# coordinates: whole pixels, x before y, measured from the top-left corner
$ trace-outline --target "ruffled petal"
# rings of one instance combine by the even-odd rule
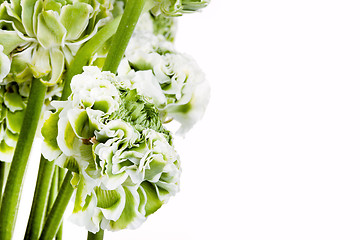
[[[7,76],[10,70],[10,60],[3,52],[4,48],[1,44],[0,46],[0,82]]]

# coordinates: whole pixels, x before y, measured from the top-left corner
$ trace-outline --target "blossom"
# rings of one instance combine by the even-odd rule
[[[163,123],[173,119],[182,124],[176,133],[183,135],[190,130],[195,123],[201,119],[204,114],[209,100],[210,88],[203,73],[193,58],[188,55],[177,52],[172,43],[166,40],[161,36],[156,36],[148,32],[137,31],[134,34],[125,53],[125,58],[120,65],[118,71],[120,75],[125,74],[124,78],[128,78],[131,83],[133,88],[146,97],[159,108],[160,112],[163,117]]]
[[[66,2],[49,0],[45,1],[35,0],[26,0],[22,1],[3,2],[0,6],[0,43],[4,48],[4,53],[12,58],[10,74],[5,79],[4,84],[12,81],[23,82],[30,80],[34,77],[42,79],[44,83],[51,85],[55,84],[61,79],[65,66],[70,63],[80,46],[94,35],[98,30],[102,26],[112,17],[110,10],[112,5],[110,1],[94,1],[87,3],[79,1]]]
[[[55,112],[49,113],[42,129],[44,140],[42,152],[47,159],[54,160],[57,165],[67,168],[76,173],[73,183],[77,187],[75,203],[72,218],[76,224],[85,226],[90,232],[96,232],[100,229],[117,230],[137,227],[145,220],[147,216],[153,213],[173,195],[179,190],[180,163],[178,155],[174,149],[171,135],[163,126],[157,109],[134,89],[130,89],[131,84],[126,78],[117,77],[109,72],[101,72],[97,67],[84,67],[84,73],[74,76],[71,83],[72,94],[65,102],[54,102]]]
[[[183,14],[184,13],[189,13],[197,11],[202,8],[206,7],[209,4],[210,0],[152,0],[153,2],[153,6],[151,10],[155,15],[157,15],[161,13],[166,15],[173,16],[178,16]]]
[[[160,35],[164,36],[167,41],[173,42],[175,38],[177,27],[177,19],[172,17],[169,17],[165,15],[154,15],[151,11],[147,11],[142,14],[136,26],[136,31],[140,31],[152,33],[155,35]]]

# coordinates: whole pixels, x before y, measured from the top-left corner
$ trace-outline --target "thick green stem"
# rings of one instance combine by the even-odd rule
[[[62,221],[64,213],[69,202],[74,191],[74,189],[70,182],[72,178],[72,173],[68,170],[65,177],[62,185],[59,191],[59,193],[47,218],[42,232],[40,238],[40,240],[46,240],[53,239],[58,231]]]
[[[87,240],[103,240],[104,232],[104,230],[100,229],[97,233],[93,234],[95,233],[88,232]]]
[[[45,97],[46,87],[39,79],[33,79],[31,88],[23,123],[15,150],[6,184],[0,211],[0,240],[9,240],[11,239],[15,224],[17,215],[24,177],[31,149],[35,135]]]
[[[5,162],[0,161],[0,204],[1,202],[2,195],[3,191],[3,187],[5,182]]]
[[[112,37],[115,32],[120,21],[120,17],[116,17],[113,21],[109,23],[100,30],[87,42],[79,49],[74,58],[65,76],[63,92],[60,100],[66,100],[71,93],[70,84],[72,77],[82,72],[83,66],[88,65],[89,62],[92,56],[108,39]]]
[[[46,207],[49,195],[50,185],[51,180],[54,169],[54,162],[46,160],[42,155],[41,157],[38,174],[34,196],[32,206],[28,223],[24,239],[29,240],[37,240],[41,232],[41,231],[46,213]]]
[[[102,71],[111,71],[112,73],[116,73],[121,60],[122,59],[129,41],[132,35],[139,18],[141,14],[145,4],[147,0],[128,0],[125,7],[124,13],[121,19],[120,23],[114,36],[107,56]]]

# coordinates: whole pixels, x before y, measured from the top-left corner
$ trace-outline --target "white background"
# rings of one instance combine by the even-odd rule
[[[184,16],[180,20],[176,45],[180,51],[191,54],[203,69],[212,85],[212,96],[208,110],[205,116],[184,139],[176,142],[177,149],[181,156],[183,170],[181,192],[147,220],[139,230],[106,233],[105,240],[195,240],[203,239],[250,240],[330,240],[360,240],[360,26],[360,2],[347,0],[247,0],[213,0],[209,6],[200,13]],[[86,231],[66,221],[65,239],[86,239]],[[14,239],[23,239],[20,225]],[[27,202],[22,205],[21,214],[26,214]],[[27,171],[34,175],[37,168]]]

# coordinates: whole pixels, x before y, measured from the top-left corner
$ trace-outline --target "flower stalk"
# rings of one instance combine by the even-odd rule
[[[52,177],[54,170],[54,162],[46,160],[42,155],[41,157],[38,174],[34,196],[32,206],[28,223],[24,240],[33,240],[38,239],[39,235],[40,235],[46,213],[46,206],[48,203],[50,189],[51,185],[50,185]]]
[[[36,131],[45,97],[46,87],[41,81],[40,79],[34,79],[32,83],[27,107],[25,111],[24,121],[22,125],[18,141],[15,150],[3,196],[0,213],[0,239],[5,240],[10,240],[12,236],[19,206],[20,199],[25,172]]]
[[[4,182],[5,184],[5,162],[0,161],[0,204],[1,202],[2,197]]]
[[[60,189],[64,179],[66,172],[67,171],[63,168],[61,168],[57,166],[56,168],[58,169],[58,189]],[[56,240],[62,240],[63,227],[63,223],[62,221],[58,231],[56,235]]]
[[[91,232],[88,232],[87,240],[102,240],[104,236],[104,230],[100,229],[101,230],[96,233],[95,234]]]
[[[59,191],[58,180],[58,168],[57,166],[54,170],[52,177],[50,180],[51,186],[49,191],[50,191],[48,198],[47,210],[46,210],[48,215],[49,214],[54,203],[57,197]]]
[[[69,202],[74,191],[74,189],[70,182],[73,176],[71,172],[72,171],[68,171],[65,177],[56,199],[47,218],[43,229],[41,235],[39,239],[44,240],[53,239],[60,228],[64,213]]]
[[[134,30],[140,16],[147,0],[129,0],[126,4],[124,12],[116,32],[114,36],[107,56],[102,70],[105,71],[109,71],[113,73],[116,73],[118,67],[122,58],[123,58],[126,48],[129,42]]]

